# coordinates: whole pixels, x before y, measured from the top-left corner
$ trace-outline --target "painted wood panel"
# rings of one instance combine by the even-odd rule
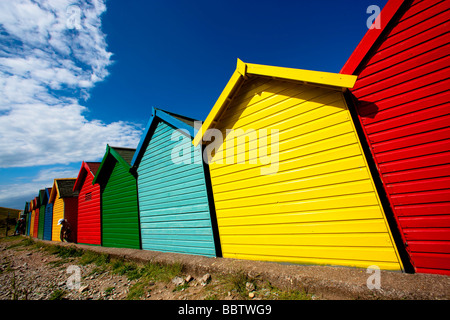
[[[34,237],[34,226],[36,213],[34,207],[32,207],[30,219],[29,233],[30,237]]]
[[[39,222],[40,208],[38,207],[36,207],[35,212],[34,227],[33,231],[33,235],[35,238],[39,238],[38,237]]]
[[[53,204],[50,203],[46,205],[45,212],[44,231],[43,235],[43,239],[46,240],[51,240],[52,238],[52,232],[53,212]]]
[[[119,153],[128,156],[130,161],[135,150],[133,149],[118,148],[107,146],[107,150],[103,159],[102,164],[95,178],[101,187],[102,215],[102,246],[140,249],[139,215],[138,211],[136,178],[130,172],[130,164],[123,159]]]
[[[64,215],[70,224],[72,229],[71,236],[71,241],[74,242],[78,242],[78,197],[65,197],[64,200]]]
[[[80,172],[74,187],[74,191],[79,191],[78,200],[77,240],[77,242],[82,244],[101,245],[101,214],[100,207],[101,203],[100,192],[100,186],[97,184],[92,185],[95,173],[100,163],[89,163],[83,162]]]
[[[449,114],[450,80],[448,76],[450,69],[450,1],[421,1],[415,0],[404,2],[394,10],[390,3],[386,4],[387,9],[382,11],[381,16],[393,16],[387,20],[388,24],[363,55],[356,53],[352,55],[341,73],[358,75],[358,79],[351,91],[361,125],[377,167],[404,243],[416,272],[420,272],[450,274],[450,253],[447,236],[450,232],[450,188],[448,170],[450,145]],[[358,47],[364,47],[372,31],[369,31]]]
[[[39,218],[38,235],[38,239],[43,239],[44,231],[45,217],[46,209],[46,205],[41,205],[39,211]]]
[[[71,233],[70,240],[73,242],[77,242],[77,222],[78,218],[77,214],[78,204],[78,200],[77,193],[73,191],[76,180],[75,178],[59,178],[54,180],[54,182],[50,196],[49,201],[53,206],[52,229],[52,233],[51,237],[53,241],[60,241],[60,235],[61,225],[58,225],[58,221],[63,218],[67,220],[71,227]]]
[[[236,69],[247,70],[230,95],[218,98],[227,102],[221,111],[211,112],[205,123],[214,118],[216,123],[207,128],[220,129],[224,143],[216,145],[209,166],[223,256],[231,258],[299,263],[311,263],[365,267],[376,265],[383,269],[399,270],[403,268],[363,152],[342,92],[337,88],[305,85],[303,81],[288,81],[263,77],[249,71],[250,65],[240,66]],[[230,129],[243,131],[237,135],[241,140],[231,133]],[[278,133],[278,144],[271,129]],[[275,156],[266,162],[263,156]],[[269,169],[268,174],[262,172],[264,168]],[[244,161],[237,163],[240,155]]]
[[[59,191],[58,191],[55,199],[53,205],[52,229],[52,241],[61,241],[60,238],[60,234],[61,226],[57,224],[59,220],[64,218],[64,201],[61,197],[60,199]]]
[[[152,124],[149,134],[149,141],[142,153],[142,157],[137,168],[138,179],[138,190],[142,248],[148,250],[183,253],[210,256],[216,255],[209,203],[202,160],[194,164],[194,152],[200,153],[200,146],[194,149],[191,142],[192,138],[178,132],[174,126],[156,117]],[[183,154],[182,158],[186,163],[174,163],[171,158],[172,152],[177,146],[181,150],[189,150],[188,154]]]

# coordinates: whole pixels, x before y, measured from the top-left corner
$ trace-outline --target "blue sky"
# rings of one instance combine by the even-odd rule
[[[136,147],[149,116],[151,107],[157,107],[198,119],[204,120],[235,69],[237,57],[246,62],[329,72],[339,71],[367,30],[366,22],[370,15],[366,10],[371,5],[384,6],[387,0],[243,1],[190,1],[46,0],[0,1],[0,206],[22,209],[25,202],[38,194],[38,190],[51,185],[54,178],[76,177],[82,161],[101,161],[107,143],[114,146]]]

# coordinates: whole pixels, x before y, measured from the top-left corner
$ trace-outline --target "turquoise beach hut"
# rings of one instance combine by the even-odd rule
[[[219,239],[213,230],[217,230],[215,219],[214,206],[207,180],[208,169],[202,160],[201,146],[193,147],[192,140],[195,135],[194,124],[195,120],[159,109],[153,108],[152,113],[135,153],[131,163],[133,171],[137,177],[138,199],[142,249],[156,251],[181,253],[208,256],[220,256],[220,245],[214,244]]]

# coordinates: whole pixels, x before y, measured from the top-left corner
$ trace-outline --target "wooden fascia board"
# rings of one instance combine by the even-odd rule
[[[137,147],[134,155],[131,162],[131,166],[133,167],[138,165],[138,163],[136,163],[138,159],[140,160],[141,152],[143,152],[143,148],[148,134],[153,123],[156,115],[155,112],[156,112],[155,108],[152,107],[152,112],[145,129],[142,135]]]
[[[240,72],[242,72],[242,65],[241,67],[238,59],[238,66],[231,77],[227,84],[214,105],[209,114],[203,123],[201,127],[195,136],[192,143],[196,146],[201,142],[204,134],[212,125],[217,116],[219,116],[226,101],[229,96],[234,89],[236,87],[243,76]]]
[[[104,166],[107,161],[109,161],[110,157],[108,156],[111,156],[121,165],[127,170],[129,171],[131,167],[126,162],[115,150],[108,145],[107,146],[106,151],[99,167],[93,180],[92,185],[98,183],[102,180],[101,175],[108,174],[103,172],[107,169],[105,169]]]
[[[301,69],[288,68],[272,66],[268,66],[252,64],[247,64],[247,74],[250,75],[266,76],[281,79],[298,81],[307,84],[314,84],[330,86],[341,88],[353,88],[357,78],[356,76],[325,72],[305,70]]]
[[[107,143],[105,154],[104,152],[104,156],[96,173],[92,182],[93,186],[96,182],[97,183],[98,178],[102,173],[101,174],[104,165],[109,154],[111,149],[109,145]]]
[[[51,193],[50,192],[49,203],[54,203],[56,199],[56,197],[59,192],[57,184],[57,179],[54,179],[54,180]]]
[[[149,135],[151,131],[152,126],[158,119],[168,123],[177,128],[186,130],[192,138],[195,134],[195,129],[187,124],[175,118],[162,110],[153,108],[151,117],[148,122],[145,130],[141,138],[132,160],[131,163],[131,167],[135,169],[139,164],[140,160],[142,156],[145,151],[146,143],[151,137]]]
[[[380,27],[379,29],[374,28],[368,30],[340,71],[341,74],[353,75],[370,50],[375,44],[380,37],[385,31],[386,28],[395,15],[399,10],[401,6],[410,1],[398,0],[389,0],[382,10],[379,15]]]
[[[195,128],[190,126],[187,124],[175,118],[162,110],[156,109],[156,116],[161,119],[177,128],[177,129],[181,129],[186,130],[189,134],[192,139],[195,135]]]
[[[352,88],[356,81],[357,77],[352,75],[347,75],[335,73],[323,72],[306,70],[280,67],[262,65],[245,63],[238,59],[236,69],[229,81],[216,102],[200,129],[197,133],[193,141],[195,147],[201,142],[206,131],[213,126],[214,121],[219,117],[227,100],[240,81],[252,75],[261,76],[266,76],[281,79],[298,81],[307,84],[314,84],[337,87],[338,88]]]
[[[86,163],[86,162],[83,161],[78,175],[76,181],[74,185],[73,191],[76,191],[81,189],[81,185],[82,185],[87,174],[90,173],[92,174],[90,170],[90,169]]]

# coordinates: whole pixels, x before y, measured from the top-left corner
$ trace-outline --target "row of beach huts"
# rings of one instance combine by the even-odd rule
[[[350,266],[366,268],[375,265],[381,269],[450,275],[450,160],[450,2],[437,0],[389,1],[380,13],[380,28],[369,29],[339,74],[260,65],[238,61],[236,69],[207,117],[199,126],[193,118],[154,108],[137,149],[107,146],[102,162],[82,162],[77,178],[54,178],[53,185],[43,189],[24,206],[28,236],[45,240],[60,241],[60,219],[66,218],[72,226],[74,241],[81,244],[171,252],[217,257],[294,263]]]

